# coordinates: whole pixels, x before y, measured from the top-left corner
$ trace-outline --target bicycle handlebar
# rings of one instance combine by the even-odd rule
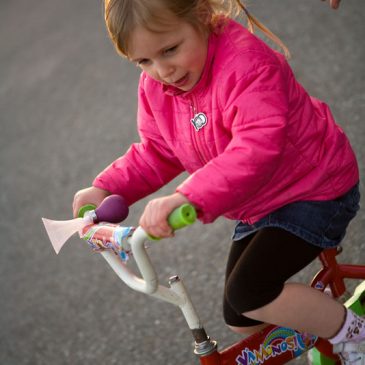
[[[143,292],[150,294],[156,291],[158,284],[157,275],[147,253],[144,243],[147,238],[154,239],[149,235],[139,226],[130,239],[131,248],[137,264],[137,266],[145,282],[143,286]],[[191,204],[184,204],[177,208],[169,215],[168,220],[169,225],[175,230],[180,229],[195,222],[196,218],[196,210]]]
[[[120,259],[114,252],[107,250],[101,252],[102,255],[106,260],[118,276],[130,287],[135,290],[148,294],[154,294],[159,288],[157,275],[146,250],[145,243],[148,240],[154,240],[159,239],[152,237],[145,232],[142,227],[138,227],[128,240],[139,271],[140,271],[142,278],[135,275]],[[177,208],[169,215],[168,220],[170,226],[175,230],[180,229],[195,222],[196,218],[196,212],[194,207],[189,204],[184,204]],[[172,295],[172,298],[169,290],[168,294],[161,286],[160,291],[164,297],[163,299],[178,305],[180,301]],[[84,213],[86,212],[84,207],[81,207],[80,212]]]
[[[201,322],[188,293],[182,281],[177,275],[169,279],[169,288],[159,284],[157,275],[146,250],[145,242],[152,239],[141,227],[137,227],[131,236],[127,239],[141,276],[137,276],[112,250],[101,251],[101,254],[121,280],[131,288],[135,290],[152,296],[179,307],[182,312],[189,327],[192,331],[197,343],[209,344],[198,349],[196,353],[203,354],[208,353],[216,348],[216,343],[210,340],[207,336]],[[197,214],[194,207],[189,204],[184,204],[173,211],[168,218],[169,225],[175,230],[182,228],[195,222]]]
[[[111,251],[101,251],[102,256],[103,256],[115,272],[128,286],[135,290],[148,294],[152,294],[156,292],[158,284],[157,275],[146,250],[145,243],[149,238],[148,234],[139,226],[128,240],[130,244],[132,252],[138,268],[141,274],[142,278],[137,276],[128,268],[126,264],[121,261],[120,258]]]

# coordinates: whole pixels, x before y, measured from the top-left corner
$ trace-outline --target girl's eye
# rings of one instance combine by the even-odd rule
[[[163,50],[161,55],[168,56],[171,54],[172,54],[178,49],[179,45],[178,44],[174,46]],[[140,59],[136,61],[135,62],[136,66],[139,67],[148,66],[151,62],[151,60],[149,59]]]
[[[149,60],[147,59],[140,59],[142,60],[138,60],[136,63],[137,66],[143,66],[148,64]]]
[[[174,52],[178,47],[178,45],[174,46],[164,50],[164,54],[167,55]]]

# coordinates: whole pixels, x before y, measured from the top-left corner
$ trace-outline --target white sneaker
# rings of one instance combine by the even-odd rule
[[[346,342],[344,343],[340,343],[333,346],[333,352],[338,354],[340,357],[343,365],[365,365],[365,343]]]

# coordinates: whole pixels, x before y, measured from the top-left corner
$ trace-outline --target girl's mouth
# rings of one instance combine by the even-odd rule
[[[182,77],[176,81],[172,83],[172,85],[178,88],[180,88],[186,85],[189,81],[189,73],[186,74]]]

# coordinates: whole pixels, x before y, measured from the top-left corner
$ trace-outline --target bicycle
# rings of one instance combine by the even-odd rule
[[[217,342],[208,336],[201,322],[183,282],[177,275],[170,278],[168,287],[160,284],[153,265],[146,250],[146,241],[157,239],[149,236],[140,226],[135,229],[128,227],[124,229],[119,225],[101,224],[88,225],[82,229],[84,237],[94,249],[99,251],[121,280],[134,290],[144,293],[179,307],[195,340],[194,352],[198,357],[201,365],[251,365],[255,364],[276,365],[283,364],[311,350],[311,362],[316,365],[335,365],[340,364],[339,356],[332,352],[332,345],[327,341],[308,334],[303,334],[288,328],[271,325],[261,331],[242,340],[222,350],[218,350]],[[339,264],[335,257],[341,253],[342,248],[334,248],[323,251],[319,257],[322,267],[312,280],[311,286],[322,291],[329,291],[334,298],[340,299],[347,295],[345,279],[365,279],[365,266],[359,265]],[[189,205],[183,205],[172,213],[169,218],[169,223],[174,230],[179,229],[193,223],[196,218],[196,213],[193,207]],[[365,315],[365,280],[355,290],[353,294],[344,304],[360,315]],[[140,276],[136,275],[126,264],[126,259],[131,253],[134,257]],[[89,211],[95,212],[93,206],[85,206],[80,211],[80,216]],[[119,233],[111,238],[110,231]],[[101,209],[108,210],[105,206],[101,205]]]

